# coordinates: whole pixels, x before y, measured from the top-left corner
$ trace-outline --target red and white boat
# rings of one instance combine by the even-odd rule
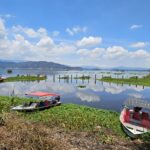
[[[31,111],[40,110],[47,109],[51,107],[60,105],[61,104],[60,99],[60,95],[58,94],[53,93],[41,92],[31,92],[33,93],[29,93],[25,95],[29,98],[37,99],[40,100],[36,102],[30,101],[29,103],[25,103],[21,105],[13,107],[12,110],[19,111]]]
[[[132,137],[130,138],[135,138],[142,134],[149,132],[150,132],[150,103],[146,101],[142,100],[134,99],[130,99],[126,101],[123,110],[121,112],[120,117],[120,121],[124,130],[128,136]]]

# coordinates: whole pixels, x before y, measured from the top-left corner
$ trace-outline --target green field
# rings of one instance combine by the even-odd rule
[[[5,82],[9,82],[22,81],[32,81],[45,80],[46,78],[46,77],[32,76],[27,76],[21,75],[23,76],[8,77],[8,78],[3,81]]]
[[[135,76],[128,78],[116,78],[108,77],[104,77],[100,79],[97,79],[105,82],[110,82],[114,83],[125,84],[140,85],[145,86],[150,86],[150,75],[148,75],[141,78],[137,78],[139,77]]]

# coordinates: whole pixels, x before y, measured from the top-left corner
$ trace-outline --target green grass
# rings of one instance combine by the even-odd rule
[[[119,119],[119,113],[112,111],[105,110],[101,109],[92,108],[90,107],[73,104],[63,104],[60,106],[55,107],[43,111],[39,111],[27,113],[23,112],[12,112],[19,116],[20,117],[28,121],[36,123],[44,123],[44,124],[49,126],[50,127],[58,127],[63,128],[67,131],[79,131],[84,132],[82,131],[91,132],[95,132],[99,134],[99,136],[100,140],[107,143],[109,141],[113,141],[114,136],[118,138],[126,139],[126,136],[121,127],[121,125]],[[12,97],[2,96],[0,96],[0,119],[2,118],[1,115],[4,113],[12,113],[10,109],[12,105],[18,105],[23,103],[24,102],[28,102],[32,100],[33,102],[33,99],[21,98],[15,97],[12,101]],[[141,137],[144,141],[148,141],[149,142],[150,137],[150,133],[148,133]]]
[[[9,77],[3,81],[5,82],[9,82],[22,81],[33,81],[44,80],[47,78],[45,77],[31,76],[23,76],[25,75],[21,76]]]
[[[146,75],[148,76],[145,76],[141,78],[139,78],[136,76],[131,77],[127,79],[128,78],[116,78],[108,77],[104,77],[100,79],[97,79],[105,82],[119,83],[122,84],[126,84],[139,85],[146,86],[150,86],[150,75]]]
[[[66,130],[87,131],[92,131],[98,130],[95,128],[99,127],[101,128],[101,132],[104,132],[108,130],[112,132],[114,134],[123,138],[125,134],[123,132],[120,125],[119,118],[119,113],[111,111],[99,109],[91,108],[92,107],[83,106],[72,104],[62,104],[61,106],[53,107],[53,108],[42,111],[38,111],[30,113],[17,113],[22,117],[23,117],[28,120],[35,122],[43,122],[51,126],[56,126],[65,128]],[[12,104],[12,97],[10,97],[0,96],[0,112],[10,112],[10,108]],[[31,100],[32,99],[20,98],[16,97],[13,101],[13,105],[17,105],[22,103],[23,102],[27,102]]]

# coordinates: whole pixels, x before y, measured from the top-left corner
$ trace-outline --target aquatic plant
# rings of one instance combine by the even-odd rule
[[[97,79],[105,82],[119,83],[122,84],[128,84],[139,85],[146,86],[150,86],[150,75],[147,75],[145,76],[141,78],[140,78],[137,76],[133,76],[129,78],[118,78],[106,77],[102,77],[101,79]]]

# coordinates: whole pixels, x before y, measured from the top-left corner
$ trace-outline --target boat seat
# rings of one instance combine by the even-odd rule
[[[138,112],[133,112],[133,117],[132,118],[139,121],[141,120],[140,113]]]
[[[142,119],[142,126],[147,128],[150,129],[150,120],[144,119]]]
[[[142,112],[142,119],[149,120],[149,114],[145,112]]]
[[[129,122],[130,120],[130,111],[127,109],[124,110],[124,115],[123,116],[124,122]]]
[[[51,103],[47,100],[45,100],[44,103],[45,106],[49,106],[50,104]]]

